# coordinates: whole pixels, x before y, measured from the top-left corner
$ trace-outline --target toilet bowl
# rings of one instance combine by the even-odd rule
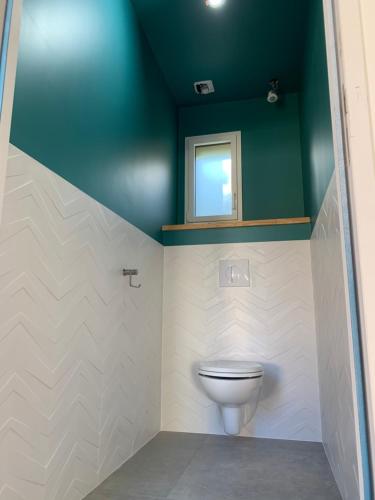
[[[220,360],[216,361],[200,362],[198,373],[201,383],[208,397],[219,405],[223,420],[225,433],[231,435],[235,435],[239,434],[244,423],[244,407],[247,406],[249,410],[248,421],[254,416],[258,402],[263,379],[264,371],[262,365],[253,362],[243,361],[235,361]]]

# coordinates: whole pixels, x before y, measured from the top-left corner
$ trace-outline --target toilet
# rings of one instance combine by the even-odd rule
[[[251,420],[255,413],[258,402],[263,379],[264,371],[261,364],[248,361],[238,361],[218,360],[216,361],[208,361],[200,363],[198,373],[202,386],[208,397],[219,405],[222,415],[225,433],[231,435],[235,435],[239,434],[244,424]],[[249,414],[246,422],[244,422],[244,410],[245,404],[248,408]]]

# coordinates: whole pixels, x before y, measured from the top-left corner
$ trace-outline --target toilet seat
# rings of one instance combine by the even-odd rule
[[[248,361],[237,361],[220,360],[216,361],[209,361],[201,362],[199,366],[199,375],[214,378],[229,379],[238,378],[258,378],[262,376],[264,371],[261,364]]]

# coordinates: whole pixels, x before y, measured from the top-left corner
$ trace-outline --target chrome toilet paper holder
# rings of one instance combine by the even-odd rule
[[[141,284],[134,284],[132,280],[134,276],[138,276],[139,272],[138,269],[123,269],[122,273],[124,277],[125,276],[129,276],[129,286],[135,288],[140,288],[141,286]]]

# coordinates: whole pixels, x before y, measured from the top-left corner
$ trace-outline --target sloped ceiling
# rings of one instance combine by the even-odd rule
[[[268,81],[277,76],[284,92],[294,92],[300,89],[302,60],[305,41],[306,23],[310,2],[319,0],[227,0],[224,8],[214,9],[206,7],[204,0],[132,0],[142,26],[178,105],[190,105],[202,103],[244,99],[263,96],[268,91]],[[202,97],[194,94],[193,81],[212,79],[216,90],[215,94]]]

